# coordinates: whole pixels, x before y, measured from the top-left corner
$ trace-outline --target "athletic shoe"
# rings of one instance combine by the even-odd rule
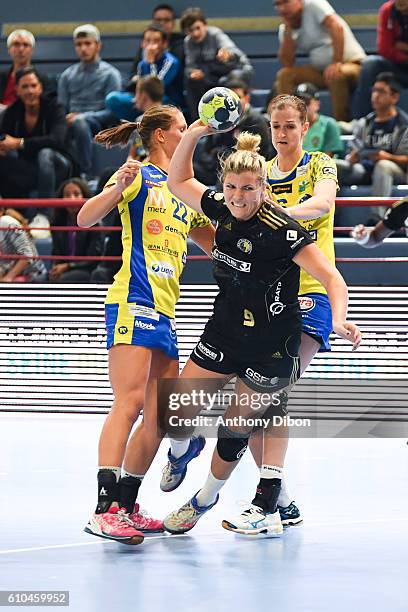
[[[241,514],[231,520],[222,520],[222,526],[226,529],[244,535],[258,535],[279,536],[283,533],[283,529],[278,510],[273,513],[268,513],[256,505],[251,504]]]
[[[164,529],[170,533],[175,534],[181,534],[187,532],[193,528],[201,517],[217,503],[219,498],[218,493],[215,501],[208,506],[199,506],[196,499],[196,495],[179,509],[172,512],[167,516],[165,518],[163,522]]]
[[[193,459],[199,456],[204,447],[206,442],[204,437],[200,436],[196,437],[193,436],[190,441],[189,446],[185,454],[178,458],[174,458],[171,453],[171,448],[168,452],[168,462],[164,468],[160,485],[161,490],[165,492],[170,492],[176,489],[183,481],[186,475],[188,463]]]
[[[134,512],[129,515],[129,517],[135,528],[136,529],[144,533],[158,533],[164,531],[163,524],[162,520],[155,519],[149,516],[145,511],[140,509],[140,507],[138,503],[135,504]]]
[[[282,525],[289,526],[299,524],[303,521],[303,519],[298,508],[292,500],[289,506],[283,507],[278,505],[278,510],[282,521]]]
[[[94,513],[91,517],[88,523],[84,529],[84,531],[90,534],[128,544],[136,545],[142,543],[144,539],[143,533],[135,528],[124,508],[110,507],[108,512],[98,514]]]

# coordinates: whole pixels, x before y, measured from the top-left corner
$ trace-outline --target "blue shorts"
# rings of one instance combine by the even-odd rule
[[[167,317],[150,308],[132,303],[105,304],[105,319],[107,335],[107,350],[117,344],[125,344],[143,346],[149,348],[162,350],[168,357],[175,360],[179,359],[177,337],[175,320]]]
[[[331,346],[329,341],[329,337],[332,331],[332,315],[330,303],[327,295],[316,293],[299,295],[299,301],[302,318],[302,331],[320,343],[320,347],[319,352],[324,352],[331,351]]]

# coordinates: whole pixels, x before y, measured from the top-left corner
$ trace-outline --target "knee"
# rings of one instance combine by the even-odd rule
[[[139,416],[143,408],[144,404],[144,391],[137,389],[115,397],[114,408],[119,411],[125,418],[133,424]]]
[[[245,452],[248,446],[249,437],[252,432],[244,433],[232,432],[231,430],[223,425],[220,425],[218,430],[217,451],[221,459],[226,462],[234,462],[239,460]]]
[[[73,134],[86,133],[90,132],[88,123],[84,115],[80,114],[78,114],[75,118],[71,126],[71,131],[72,129]]]
[[[373,175],[378,176],[386,175],[388,174],[392,175],[393,174],[394,164],[389,160],[380,160],[374,165]]]
[[[39,151],[37,159],[38,159],[39,164],[44,164],[52,162],[54,157],[54,153],[52,149],[48,148],[44,148]]]

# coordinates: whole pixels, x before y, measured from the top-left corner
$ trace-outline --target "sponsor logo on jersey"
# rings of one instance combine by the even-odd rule
[[[147,323],[136,319],[135,322],[135,327],[141,329],[141,330],[152,331],[156,330],[156,327],[151,323]]]
[[[225,263],[236,270],[247,273],[249,273],[251,269],[251,263],[242,261],[234,258],[220,251],[215,247],[212,252],[213,258],[217,260]]]
[[[242,238],[238,240],[237,245],[238,249],[239,249],[243,252],[249,254],[252,252],[252,244],[249,239],[244,238]]]
[[[297,203],[298,204],[300,204],[306,201],[312,197],[310,194],[306,194],[300,198]]]
[[[337,172],[336,168],[330,167],[323,167],[322,172],[323,174],[328,175],[337,176]]]
[[[123,335],[127,333],[128,333],[128,328],[126,326],[122,326],[118,328],[118,333]]]
[[[280,315],[286,306],[286,305],[281,302],[280,299],[280,295],[282,287],[282,283],[280,281],[277,285],[275,293],[274,300],[270,306],[269,309],[272,315],[272,316],[276,316]]]
[[[160,188],[160,190],[163,186],[163,185],[157,182],[151,181],[145,177],[144,182],[148,188]]]
[[[260,386],[268,387],[272,387],[277,385],[279,381],[279,377],[271,377],[273,378],[266,377],[259,373],[248,367],[245,371],[246,376],[251,380],[255,382]]]
[[[222,226],[226,229],[231,231],[232,227],[231,222],[228,223]]]
[[[182,255],[182,264],[185,265],[187,260],[187,253],[184,251]]]
[[[173,257],[178,257],[179,254],[178,251],[174,250],[162,245],[152,244],[151,244],[147,247],[149,251],[165,253]]]
[[[197,345],[194,350],[195,355],[201,359],[203,359],[203,355],[208,358],[212,360],[217,362],[221,362],[224,358],[223,352],[209,344],[205,344],[200,341]],[[199,355],[201,351],[202,355]]]
[[[136,317],[140,317],[149,318],[154,320],[159,321],[161,315],[153,309],[148,307],[135,304],[129,304],[129,313]]]
[[[283,358],[281,353],[278,351],[271,355],[272,360],[273,359],[281,359]]]
[[[221,201],[225,198],[224,197],[223,193],[212,190],[212,191],[209,192],[208,197],[217,201]]]
[[[289,241],[293,241],[297,240],[298,234],[296,230],[290,229],[288,229],[286,235],[286,240]]]
[[[149,176],[152,178],[164,179],[164,176],[161,174],[148,172]]]
[[[166,208],[161,207],[157,206],[148,206],[147,208],[148,212],[153,212],[159,214],[165,214],[166,212]]]
[[[163,225],[160,220],[156,219],[152,219],[146,223],[146,228],[149,234],[158,235],[163,231]]]
[[[308,232],[310,236],[313,239],[311,240],[317,241],[318,231],[316,230],[312,230]]]
[[[292,193],[292,182],[287,184],[272,185],[271,188],[272,192],[275,194],[288,193]]]
[[[183,238],[186,238],[186,236],[183,232],[176,228],[171,226],[172,225],[166,225],[164,229],[170,233],[175,234]]]
[[[299,193],[303,193],[309,185],[309,181],[307,180],[302,180],[299,184],[299,188],[298,186]]]
[[[302,296],[298,297],[300,309],[305,312],[312,310],[315,306],[315,301],[313,298],[306,296]]]
[[[175,268],[171,265],[166,262],[159,261],[151,263],[151,272],[160,278],[173,278],[175,273]]]
[[[296,170],[296,177],[302,176],[307,174],[308,172],[308,166],[299,166]]]
[[[290,248],[293,250],[294,249],[304,240],[304,236],[303,236],[299,238],[296,242],[292,244]]]

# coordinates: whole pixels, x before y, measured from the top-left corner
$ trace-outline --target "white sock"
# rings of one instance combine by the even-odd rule
[[[293,497],[291,497],[289,492],[287,488],[285,476],[284,478],[283,476],[281,486],[281,490],[278,499],[278,505],[285,508],[288,507],[293,500]]]
[[[260,472],[260,476],[261,478],[270,479],[282,479],[283,475],[283,468],[276,466],[264,464],[261,467]]]
[[[178,459],[179,458],[187,452],[190,443],[190,439],[182,440],[178,440],[170,439],[171,454],[174,458]]]
[[[114,473],[116,478],[116,482],[119,482],[121,474],[121,467],[111,466],[107,466],[101,465],[103,466],[98,466],[98,470],[108,470]]]
[[[218,493],[225,484],[227,480],[219,480],[214,477],[211,472],[210,472],[204,485],[201,489],[196,496],[197,502],[199,506],[208,506],[216,501],[217,493]]]
[[[122,469],[121,476],[122,478],[129,477],[137,478],[141,480],[142,481],[144,477],[144,475],[135,474],[127,471],[123,468]]]

